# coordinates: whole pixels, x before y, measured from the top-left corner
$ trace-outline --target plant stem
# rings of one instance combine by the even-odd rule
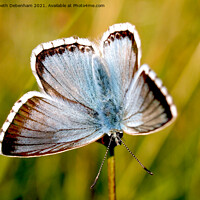
[[[115,163],[114,150],[114,146],[111,146],[108,153],[108,188],[109,196],[109,200],[116,200],[116,194],[115,179]]]

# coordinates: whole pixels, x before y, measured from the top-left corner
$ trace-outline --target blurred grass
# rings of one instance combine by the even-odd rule
[[[0,8],[0,121],[2,125],[13,104],[21,95],[30,90],[37,90],[37,85],[30,68],[29,60],[32,49],[42,42],[46,42],[54,39],[76,35],[80,37],[88,37],[93,40],[98,40],[109,25],[121,22],[128,22],[135,24],[141,38],[143,55],[141,63],[148,63],[157,73],[171,93],[178,108],[179,116],[173,125],[158,133],[147,136],[139,136],[135,137],[124,135],[126,143],[145,165],[155,173],[153,177],[146,174],[138,164],[123,147],[116,147],[117,199],[136,199],[141,200],[145,199],[152,200],[158,199],[195,200],[200,196],[200,142],[199,137],[200,127],[199,118],[200,108],[199,104],[200,92],[200,2],[195,0],[179,0],[175,1],[169,0],[158,1],[138,0],[132,2],[123,0],[109,1],[96,1],[105,4],[104,8],[11,8]],[[83,148],[52,156],[46,157],[25,159],[0,157],[0,200],[42,199],[54,200],[61,199],[107,199],[108,194],[107,187],[107,165],[104,166],[94,192],[89,189],[96,175],[105,151],[104,147],[96,142]],[[49,1],[30,1],[28,3],[49,3]],[[82,1],[82,3],[90,3],[94,1]],[[18,3],[26,3],[25,1],[14,1]],[[52,1],[60,3],[65,1]],[[66,1],[72,3],[75,1]],[[8,1],[0,1],[5,3]]]

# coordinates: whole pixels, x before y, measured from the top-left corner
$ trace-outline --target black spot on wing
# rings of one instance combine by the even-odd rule
[[[104,41],[104,45],[108,45],[116,39],[119,39],[127,37],[131,40],[132,40],[132,43],[134,43],[134,37],[133,33],[128,30],[124,31],[116,31],[112,33],[108,36],[107,40]]]

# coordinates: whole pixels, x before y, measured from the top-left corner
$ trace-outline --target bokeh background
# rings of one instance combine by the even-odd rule
[[[154,200],[158,199],[167,200],[195,200],[200,198],[200,142],[199,138],[200,134],[200,36],[200,0],[136,0],[132,1],[116,0],[76,1],[72,0],[64,1],[46,1],[42,0],[34,1],[4,1],[0,0],[0,3],[44,3],[47,7],[49,3],[97,3],[104,4],[104,7],[96,8],[0,8],[0,125],[4,122],[14,102],[26,92],[32,90],[38,90],[35,78],[32,74],[30,66],[30,58],[31,52],[38,44],[59,38],[75,35],[82,37],[88,37],[92,40],[98,40],[106,29],[114,23],[127,22],[135,24],[141,38],[142,46],[142,58],[141,63],[148,63],[163,81],[172,95],[177,106],[179,115],[173,125],[158,133],[146,136],[132,136],[124,135],[127,146],[138,156],[142,163],[154,172],[155,176],[149,176],[131,156],[125,148],[121,146],[115,149],[116,167],[116,181],[117,199]],[[46,157],[23,159],[0,156],[0,200],[38,200],[93,199],[97,200],[108,199],[107,168],[105,164],[94,191],[90,191],[90,186],[95,178],[105,152],[105,147],[97,142],[85,147],[60,154]]]

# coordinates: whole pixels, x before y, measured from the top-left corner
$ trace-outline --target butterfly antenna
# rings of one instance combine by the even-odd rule
[[[146,168],[139,160],[131,151],[121,139],[120,137],[117,137],[122,143],[128,151],[136,160],[142,167],[144,170],[148,172],[148,174],[153,175],[154,175],[151,171]]]
[[[100,167],[97,175],[93,183],[90,188],[91,189],[93,189],[96,184],[97,181],[101,172],[103,165],[107,156],[112,140],[113,136],[112,134],[107,148],[103,159]]]

